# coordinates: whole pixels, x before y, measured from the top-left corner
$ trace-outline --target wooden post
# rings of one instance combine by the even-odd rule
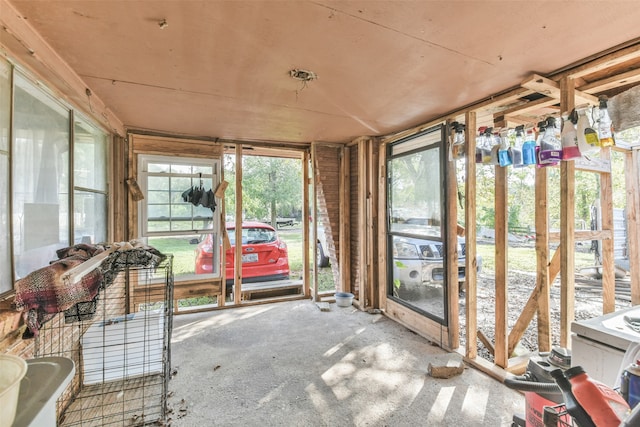
[[[349,173],[350,169],[350,147],[344,147],[341,152],[340,175],[340,231],[339,241],[340,253],[340,281],[342,288],[345,292],[352,292],[350,274],[351,270],[350,253],[351,248],[350,229],[350,177]]]
[[[625,153],[625,168],[627,201],[626,208],[628,253],[630,268],[631,285],[630,283],[632,305],[640,305],[640,201],[640,150],[635,149]]]
[[[304,151],[302,157],[302,189],[303,195],[302,220],[301,218],[303,234],[303,272],[304,294],[306,298],[310,297],[310,266],[311,260],[309,248],[310,248],[310,223],[309,219],[310,213],[309,204],[310,190],[309,192],[310,178],[310,155],[309,151]]]
[[[234,257],[234,303],[238,306],[241,302],[242,260],[242,188],[242,144],[236,144],[235,149],[235,163],[236,167],[235,184],[236,191],[235,206],[235,243],[236,241]],[[221,298],[227,298],[224,293]]]
[[[367,165],[367,206],[369,210],[366,217],[368,223],[368,227],[367,239],[369,243],[367,255],[368,259],[368,277],[367,281],[368,285],[366,305],[360,308],[369,308],[378,306],[379,303],[377,289],[379,285],[379,277],[377,273],[377,260],[376,255],[378,252],[378,215],[386,211],[378,211],[378,193],[377,166],[379,159],[379,148],[374,142],[373,138],[367,138],[367,145],[368,160]]]
[[[560,338],[561,346],[570,348],[570,330],[571,323],[574,319],[575,283],[575,191],[575,163],[571,161],[562,161],[560,167],[560,183],[561,187],[560,196],[560,260],[561,266],[560,273],[561,277]],[[561,112],[568,115],[575,106],[574,95],[575,84],[573,79],[566,77],[560,81],[561,95]]]
[[[536,285],[540,290],[537,300],[538,330],[538,346],[540,351],[550,351],[552,343],[550,328],[551,319],[550,314],[550,290],[549,267],[549,246],[548,223],[548,173],[547,168],[537,168],[535,172],[535,218],[536,240],[535,244],[537,259]]]
[[[386,177],[386,158],[387,148],[386,144],[381,144],[379,148],[378,183],[378,210],[379,214],[378,223],[378,273],[379,277],[378,284],[378,307],[385,307],[389,276],[390,273],[387,268],[388,249],[387,246],[387,226],[386,207],[387,198]]]
[[[360,139],[357,144],[358,150],[358,183],[357,187],[358,209],[358,226],[360,262],[359,265],[359,283],[357,299],[358,299],[361,307],[366,306],[369,298],[368,291],[368,275],[370,259],[368,256],[369,250],[369,242],[367,238],[367,220],[366,216],[368,204],[366,172],[367,158],[367,148],[364,140]]]
[[[508,225],[507,216],[508,196],[507,170],[505,167],[495,166],[495,202],[494,206],[495,212],[495,358],[494,356],[495,364],[503,368],[507,367],[509,358],[507,332],[508,334],[508,310],[507,287],[507,243]]]
[[[614,247],[614,243],[613,239],[602,240],[602,277],[603,299],[603,315],[615,311],[615,270]],[[613,236],[613,200],[612,179],[611,172],[602,172],[600,175],[600,197],[602,230],[610,230]],[[603,160],[611,160],[611,148],[602,148],[600,153]]]
[[[316,242],[318,231],[318,203],[317,198],[318,194],[317,189],[318,184],[317,169],[317,148],[315,142],[312,142],[311,147],[311,166],[312,164],[311,172],[313,185],[311,194],[312,198],[312,202],[313,234],[314,238],[313,245],[313,265],[312,288],[312,300],[316,302],[320,301],[318,289],[318,267],[317,262],[318,248]]]
[[[446,254],[447,278],[445,282],[447,286],[448,322],[448,347],[454,350],[460,346],[459,337],[459,305],[458,294],[459,290],[458,275],[457,226],[457,209],[456,160],[449,160],[445,162],[445,189],[446,217],[445,222],[446,226],[444,238],[446,239]],[[444,148],[446,157],[448,158],[452,143],[449,136],[452,133],[450,128],[451,120],[447,120],[445,127],[446,127]]]
[[[477,233],[476,218],[476,173],[475,152],[476,148],[475,131],[477,125],[475,111],[468,111],[465,115],[466,132],[465,133],[466,159],[465,172],[466,176],[465,195],[465,244],[466,248],[465,275],[466,298],[465,302],[466,330],[466,358],[473,359],[477,358],[477,342],[478,338],[477,319],[477,261],[476,238]]]

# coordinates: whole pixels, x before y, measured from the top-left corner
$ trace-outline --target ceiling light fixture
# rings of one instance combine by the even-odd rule
[[[289,73],[292,78],[305,82],[316,80],[318,77],[316,73],[312,71],[305,70],[299,69],[292,69]]]

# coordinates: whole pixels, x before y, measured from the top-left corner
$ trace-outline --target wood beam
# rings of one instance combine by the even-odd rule
[[[569,76],[575,79],[590,74],[601,71],[634,59],[640,58],[640,44],[636,38],[633,44],[616,50],[600,57],[593,57],[593,59],[585,58],[584,64],[572,68],[559,74]]]
[[[445,212],[446,216],[445,221],[446,226],[445,233],[446,245],[445,243],[446,253],[447,277],[446,281],[447,287],[447,293],[449,336],[448,337],[450,350],[458,348],[460,344],[459,335],[459,300],[458,295],[459,289],[457,238],[457,195],[456,160],[448,160],[445,164],[445,201],[446,205]],[[446,138],[444,146],[446,158],[449,159],[449,153],[452,148],[452,142],[449,135],[454,133],[450,131],[451,119],[446,122]]]
[[[575,240],[574,236],[575,228],[575,163],[571,161],[562,161],[560,167],[560,259],[561,267],[560,271],[561,279],[560,324],[560,345],[567,348],[571,347],[570,339],[571,323],[574,319],[575,305]],[[575,92],[573,79],[565,77],[560,81],[561,91],[561,110],[563,114],[567,114],[575,108]]]
[[[550,327],[551,322],[550,311],[549,249],[548,226],[548,172],[547,168],[538,168],[535,172],[535,218],[536,240],[535,244],[536,252],[537,271],[536,276],[536,285],[540,290],[539,296],[537,300],[538,304],[538,346],[540,351],[550,351],[552,342],[551,338]]]
[[[607,91],[622,86],[640,82],[640,69],[636,69],[618,74],[599,80],[585,84],[579,87],[579,90],[585,93],[592,94]]]
[[[631,284],[630,283],[632,305],[640,305],[640,150],[631,150],[625,154],[625,168],[627,204],[626,202],[628,257],[629,256]]]
[[[389,278],[389,272],[387,269],[388,255],[387,237],[386,206],[387,201],[386,172],[386,157],[387,149],[386,144],[380,144],[380,151],[378,169],[378,210],[380,213],[378,219],[378,269],[379,273],[378,290],[378,295],[379,307],[386,307],[387,289]]]
[[[308,248],[310,248],[310,223],[308,220],[311,214],[310,209],[310,199],[311,195],[310,190],[310,174],[312,174],[311,165],[311,157],[309,151],[304,151],[302,157],[302,182],[303,204],[302,208],[303,250],[303,270],[304,292],[305,297],[309,298],[311,294],[311,273],[310,269],[311,259]]]
[[[542,308],[547,314],[549,311],[549,298],[544,299],[543,290],[543,281],[538,281],[520,315],[509,334],[508,343],[508,353],[512,354],[517,344],[528,327],[537,309]],[[551,349],[550,320],[545,316],[539,316],[538,327],[547,333],[542,335],[542,341],[539,333],[539,351],[549,351]],[[560,250],[555,252],[551,262],[547,267],[549,274],[549,284],[548,289],[553,284],[560,269]],[[547,323],[541,328],[541,321]],[[540,347],[546,348],[544,350]]]
[[[574,232],[574,240],[577,241],[605,240],[613,240],[613,234],[612,230],[579,230]],[[560,242],[561,236],[561,232],[549,232],[549,242]]]
[[[476,238],[477,234],[476,217],[476,168],[475,157],[476,143],[475,139],[476,119],[476,112],[469,111],[465,115],[465,123],[466,127],[465,138],[466,159],[465,166],[466,183],[465,188],[465,241],[466,245],[465,274],[465,288],[466,344],[465,354],[468,359],[477,359],[477,259]]]
[[[242,175],[243,171],[242,166],[242,144],[236,144],[235,149],[235,163],[236,167],[235,184],[236,195],[235,198],[235,224],[242,224]],[[242,245],[235,244],[234,265],[234,304],[238,305],[241,304],[242,259]],[[235,242],[242,242],[242,227],[235,227]]]
[[[507,271],[507,254],[508,230],[507,219],[508,199],[507,168],[495,166],[495,203],[494,207],[495,211],[495,355],[494,360],[497,365],[504,368],[508,367],[508,359],[509,359],[507,338],[508,324]]]
[[[521,82],[521,86],[552,98],[559,99],[561,100],[561,89],[559,83],[551,79],[535,74],[533,74]],[[574,90],[575,96],[579,101],[581,103],[588,103],[594,105],[598,105],[599,102],[597,97],[589,94]]]
[[[614,247],[613,239],[602,240],[602,263],[603,267],[602,276],[603,298],[603,315],[615,311],[615,270]],[[601,226],[602,230],[609,230],[613,234],[613,198],[612,177],[611,173],[600,173],[600,194],[601,216]],[[609,161],[611,160],[611,148],[602,148],[600,154],[602,159]]]

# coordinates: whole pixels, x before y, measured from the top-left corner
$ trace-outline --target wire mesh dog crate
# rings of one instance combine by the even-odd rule
[[[72,312],[61,313],[43,326],[36,338],[34,356],[63,356],[73,359],[76,365],[76,375],[57,403],[59,417],[58,426],[139,426],[151,424],[164,425],[167,418],[167,383],[170,376],[170,340],[172,328],[173,275],[171,255],[159,264],[147,267],[131,265],[114,265],[104,277],[108,282],[95,301]]]

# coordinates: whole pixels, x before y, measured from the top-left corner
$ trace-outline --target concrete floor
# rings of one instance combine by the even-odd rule
[[[457,356],[447,353],[388,318],[361,312],[352,307],[341,308],[332,303],[330,312],[322,312],[308,299],[211,312],[175,316],[172,349],[172,366],[177,372],[169,383],[172,426],[495,426],[510,426],[513,413],[524,413],[524,396],[469,366],[461,375],[450,379],[434,379],[427,374],[429,363]]]

